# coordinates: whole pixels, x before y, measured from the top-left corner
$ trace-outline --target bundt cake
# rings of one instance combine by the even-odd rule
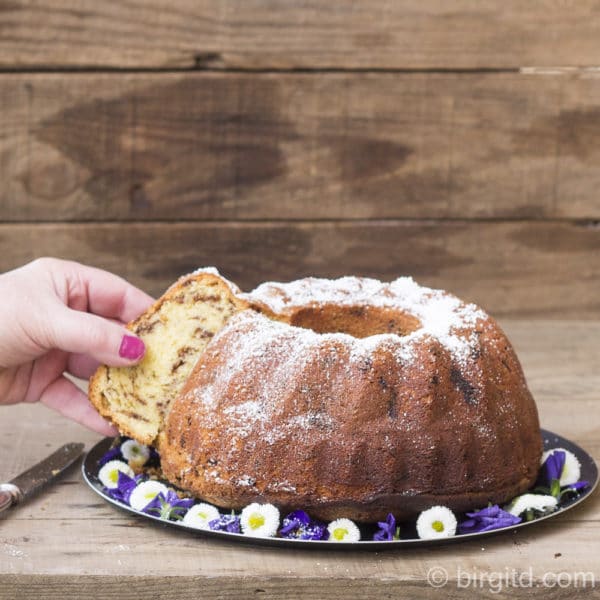
[[[171,482],[220,507],[238,509],[254,501],[272,502],[284,510],[302,508],[316,518],[331,519],[343,516],[360,521],[376,521],[391,512],[402,521],[437,503],[458,511],[504,502],[528,489],[536,479],[542,447],[537,411],[513,348],[494,320],[480,309],[445,292],[421,287],[408,277],[385,284],[372,279],[349,277],[333,280],[309,278],[286,284],[266,283],[246,295],[224,280],[211,280],[219,294],[205,294],[206,274],[202,273],[180,283],[132,328],[147,342],[151,355],[133,369],[105,369],[92,385],[94,396],[105,401],[101,412],[119,425],[126,422],[128,434],[147,443],[151,437],[160,450],[163,473]],[[178,345],[192,346],[190,313],[205,313],[216,301],[221,308],[209,328],[212,340],[194,345],[181,377],[174,381],[169,375]],[[182,300],[182,321],[176,324],[166,319],[173,296],[182,285],[200,289],[198,302],[187,296]],[[131,404],[138,419],[150,410],[152,426],[137,429],[138,421],[118,420]],[[151,340],[144,336],[143,325],[158,316],[162,325]],[[146,360],[158,365],[159,384]],[[165,345],[169,348],[169,359],[159,356]]]

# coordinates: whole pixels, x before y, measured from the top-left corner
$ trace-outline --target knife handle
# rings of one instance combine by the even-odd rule
[[[17,504],[21,500],[22,496],[21,490],[13,484],[9,483],[0,484],[0,513],[4,511],[14,504]]]

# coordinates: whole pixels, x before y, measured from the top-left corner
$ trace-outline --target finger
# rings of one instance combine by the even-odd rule
[[[113,366],[129,366],[139,361],[142,357],[145,351],[144,343],[121,325],[94,315],[59,306],[56,311],[54,319],[45,325],[48,327],[51,347],[55,347],[68,352],[78,354],[86,354],[99,362]]]
[[[67,371],[72,375],[81,379],[88,380],[94,373],[100,364],[97,360],[90,356],[83,354],[70,354],[67,365]]]
[[[40,397],[40,401],[49,407],[57,411],[68,418],[81,424],[89,429],[106,436],[114,436],[118,435],[118,431],[100,416],[89,402],[85,394],[74,384],[63,376],[61,376],[47,386]]]
[[[135,319],[153,303],[154,299],[147,294],[120,277],[104,270],[73,262],[69,262],[67,270],[68,290],[69,295],[68,302],[69,306],[103,316],[116,318],[125,323]]]
[[[66,369],[68,361],[68,355],[64,352],[58,349],[51,349],[45,355],[34,361],[29,376],[29,383],[26,394],[24,398],[24,402],[37,402],[47,385],[61,375]]]

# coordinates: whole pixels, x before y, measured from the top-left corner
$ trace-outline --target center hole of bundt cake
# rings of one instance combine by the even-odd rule
[[[291,325],[313,330],[318,333],[344,333],[359,338],[363,338],[379,334],[391,333],[402,336],[407,335],[418,329],[421,325],[417,318],[392,308],[371,306],[342,306],[334,304],[327,304],[316,307],[308,307],[301,309],[292,316]]]

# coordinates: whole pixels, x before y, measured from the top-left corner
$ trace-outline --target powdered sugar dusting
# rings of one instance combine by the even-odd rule
[[[217,268],[213,266],[208,266],[204,267],[200,267],[194,270],[191,274],[192,275],[196,275],[202,273],[207,273],[222,277],[219,272]]]
[[[385,333],[359,338],[343,333],[320,333],[271,319],[257,310],[249,309],[235,313],[212,340],[206,351],[207,360],[199,363],[200,370],[209,365],[204,382],[191,391],[205,427],[228,431],[228,439],[222,442],[232,457],[244,446],[249,452],[256,435],[270,446],[291,439],[327,439],[339,426],[322,406],[315,405],[335,383],[332,378],[345,377],[345,385],[371,369],[374,356],[387,356],[388,367],[401,373],[407,365],[413,365],[425,338],[433,339],[446,348],[461,370],[475,374],[476,362],[470,357],[479,350],[479,340],[474,327],[482,327],[487,315],[473,304],[467,304],[445,292],[420,286],[410,278],[400,278],[390,283],[345,276],[335,281],[311,278],[286,284],[266,283],[244,297],[256,304],[260,302],[274,312],[284,315],[293,308],[334,303],[345,306],[370,306],[393,308],[419,320],[416,329],[406,335]],[[314,373],[319,372],[317,379],[297,377],[301,373]],[[215,471],[210,477],[222,477],[221,472]],[[258,381],[252,373],[262,374]],[[290,395],[290,385],[296,386]]]
[[[262,439],[271,445],[292,435],[299,439],[308,434],[328,435],[337,426],[326,413],[309,405],[316,386],[329,386],[329,378],[337,376],[341,369],[324,367],[319,369],[320,381],[298,385],[293,407],[286,406],[280,400],[290,398],[290,374],[301,373],[309,363],[342,367],[350,382],[369,363],[375,352],[382,350],[395,361],[399,369],[414,360],[419,341],[427,335],[437,340],[452,353],[455,362],[468,362],[470,351],[478,345],[477,336],[468,329],[486,315],[473,305],[466,305],[456,298],[443,292],[423,288],[406,279],[384,285],[370,280],[358,289],[369,296],[357,296],[364,303],[366,297],[404,311],[418,318],[422,326],[405,336],[388,333],[359,338],[343,333],[320,333],[273,320],[251,308],[233,315],[225,327],[218,332],[207,349],[207,354],[218,352],[223,338],[227,353],[219,356],[215,366],[211,366],[208,381],[193,390],[195,401],[201,404],[204,424],[210,428],[213,414],[220,414],[220,427],[224,426],[231,436],[229,443],[231,447],[259,432]],[[343,295],[352,293],[347,302],[357,304],[356,286],[360,280],[344,278]],[[269,374],[257,381],[247,375],[252,373]],[[320,302],[331,301],[321,292],[318,296]],[[235,398],[244,400],[237,404],[230,401]],[[315,286],[323,293],[325,285]],[[270,427],[274,421],[279,423],[277,428]]]
[[[299,328],[275,321],[253,310],[246,310],[233,315],[225,327],[214,337],[206,352],[210,354],[212,348],[219,348],[222,339],[226,336],[227,355],[219,355],[217,370],[211,370],[206,384],[194,388],[192,392],[194,401],[198,406],[205,427],[212,427],[214,415],[219,414],[219,428],[226,422],[226,428],[232,438],[245,439],[259,431],[262,438],[271,444],[292,434],[299,439],[310,432],[320,432],[323,436],[335,426],[330,416],[310,405],[311,390],[300,386],[298,392],[300,399],[293,410],[281,403],[281,399],[289,396],[290,373],[301,372],[309,362],[317,357],[331,364],[341,361],[338,350],[340,342],[353,344],[360,341],[345,334],[320,334],[308,329]],[[256,383],[247,374],[256,372],[270,374]],[[275,430],[270,425],[274,420],[286,422]],[[325,339],[338,343],[325,347],[323,343]],[[243,402],[231,403],[231,398],[243,398]],[[330,375],[326,369],[323,374],[325,382]]]
[[[415,342],[426,336],[434,338],[450,352],[456,362],[464,366],[469,355],[477,345],[476,336],[467,333],[478,321],[487,319],[486,313],[473,304],[466,304],[456,297],[441,290],[436,290],[419,285],[411,277],[402,277],[388,284],[369,278],[345,277],[334,280],[309,278],[286,283],[263,283],[252,292],[243,296],[250,301],[267,307],[277,314],[302,307],[335,304],[345,306],[366,306],[392,308],[416,317],[422,326],[407,336],[400,337],[392,334],[377,335],[356,342],[355,353],[364,354],[383,341],[390,342],[390,335],[396,344],[398,357],[405,361],[412,360]]]
[[[237,296],[241,295],[241,291],[238,286],[221,275],[216,267],[212,266],[208,266],[204,267],[199,267],[192,272],[182,276],[174,283],[169,287],[167,291],[175,287],[191,277],[193,277],[202,274],[209,274],[220,278],[229,288],[233,294]]]

